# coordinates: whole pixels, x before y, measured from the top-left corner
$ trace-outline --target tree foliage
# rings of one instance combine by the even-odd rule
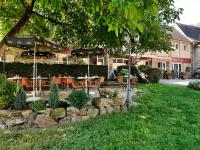
[[[166,51],[170,49],[170,41],[169,43],[170,36],[168,33],[169,29],[168,24],[173,22],[177,19],[179,19],[179,15],[182,11],[182,9],[175,9],[173,0],[111,0],[55,0],[8,0],[10,1],[5,1],[1,4],[0,13],[1,34],[4,36],[19,34],[36,34],[64,45],[75,48],[78,47],[93,47],[99,45],[106,48],[110,54],[122,54],[127,52],[122,50],[124,43],[122,39],[124,32],[128,32],[132,39],[136,33],[140,33],[140,52],[144,52],[152,50],[162,50]]]

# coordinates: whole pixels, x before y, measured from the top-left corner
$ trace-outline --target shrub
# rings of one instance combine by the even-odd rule
[[[189,82],[188,87],[196,90],[200,90],[200,82]]]
[[[123,76],[124,76],[128,75],[128,71],[129,73],[128,69],[123,69],[118,73]]]
[[[168,71],[164,73],[164,78],[167,79],[171,79],[173,75],[171,71]]]
[[[187,78],[188,74],[185,72],[180,72],[179,76],[180,76],[181,79],[183,79]]]
[[[139,71],[145,73],[146,70],[152,67],[148,66],[149,65],[139,65],[138,67]]]
[[[46,102],[42,100],[37,100],[39,101],[33,101],[31,104],[31,109],[35,112],[42,110],[44,110],[46,107]]]
[[[5,75],[1,74],[0,75],[0,109],[4,109],[9,107],[13,107],[14,103],[15,96],[14,95],[16,88],[16,84],[13,83],[7,80]]]
[[[17,86],[16,95],[14,103],[14,107],[17,109],[21,109],[25,107],[26,105],[26,93],[21,85],[22,84],[18,84]]]
[[[146,83],[147,81],[144,76],[143,76],[139,70],[136,66],[132,65],[131,68],[131,73],[134,77],[136,75],[138,79],[138,82],[141,83]],[[122,69],[128,69],[128,65],[124,65],[122,66],[118,66],[117,68],[117,72],[121,72]]]
[[[152,83],[156,83],[159,82],[161,75],[161,71],[157,68],[148,68],[145,72],[145,73],[147,76],[148,81]]]
[[[70,102],[71,105],[80,109],[81,108],[85,105],[86,105],[89,100],[89,98],[85,92],[84,90],[76,90],[71,93],[70,94],[66,99],[69,103]]]
[[[57,85],[53,82],[51,82],[50,89],[50,91],[48,95],[48,101],[49,107],[55,108],[59,107],[59,102],[60,104],[59,97],[59,89]]]

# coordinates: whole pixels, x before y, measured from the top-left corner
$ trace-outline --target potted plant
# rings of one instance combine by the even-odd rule
[[[172,79],[172,72],[168,71],[164,74],[165,79]]]
[[[187,73],[185,72],[180,72],[180,76],[179,74],[180,78],[181,79],[186,79],[187,75]]]

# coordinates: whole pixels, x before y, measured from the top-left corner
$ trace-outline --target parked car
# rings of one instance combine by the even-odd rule
[[[200,79],[200,68],[198,68],[192,72],[191,77],[196,79]]]

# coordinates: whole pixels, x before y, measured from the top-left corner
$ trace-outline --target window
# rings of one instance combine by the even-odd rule
[[[128,61],[129,60],[125,59],[124,58],[123,63],[127,63]]]
[[[178,50],[179,50],[179,44],[177,42],[175,45],[175,49]]]
[[[162,63],[160,62],[158,62],[158,68],[162,68]]]
[[[116,59],[114,57],[113,59],[113,63],[116,63]]]
[[[145,65],[149,65],[149,62],[147,61],[145,61]]]
[[[117,63],[123,63],[123,60],[121,59],[117,59]]]
[[[182,50],[186,50],[186,46],[185,44],[182,46]]]
[[[187,50],[186,45],[184,45],[184,50]]]

